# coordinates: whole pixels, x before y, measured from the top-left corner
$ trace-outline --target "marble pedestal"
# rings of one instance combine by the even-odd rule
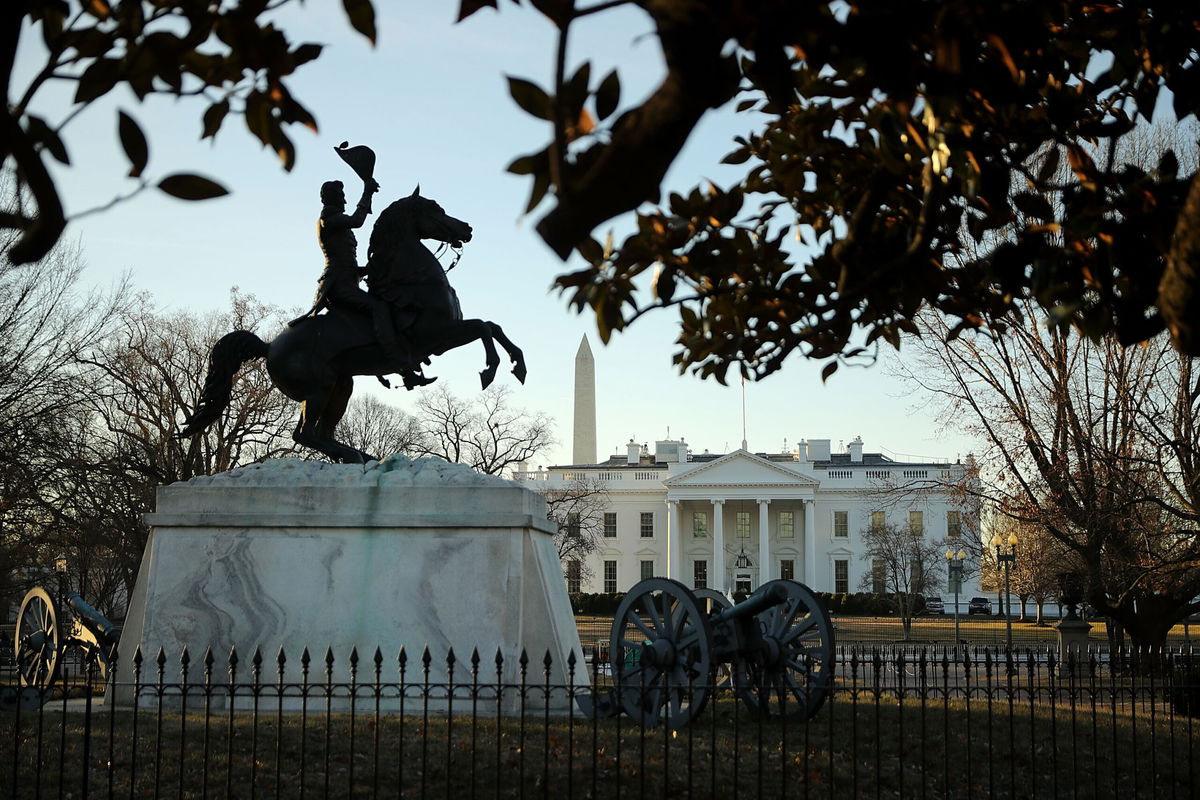
[[[1062,619],[1056,627],[1060,663],[1064,672],[1072,665],[1077,674],[1086,674],[1088,667],[1088,649],[1090,624],[1083,620],[1076,617]]]
[[[395,458],[363,466],[279,460],[159,488],[151,532],[120,643],[117,682],[132,684],[135,650],[142,648],[141,684],[157,683],[159,649],[165,654],[164,683],[181,683],[180,657],[186,645],[190,660],[188,684],[203,683],[203,653],[213,650],[213,684],[228,683],[231,647],[238,653],[237,682],[252,682],[252,657],[257,647],[262,655],[261,683],[271,685],[278,681],[277,657],[282,647],[286,657],[284,683],[301,683],[301,653],[310,653],[309,683],[326,681],[326,650],[333,653],[332,681],[349,683],[351,650],[358,650],[357,682],[373,684],[376,647],[382,654],[381,682],[397,683],[400,648],[408,655],[405,682],[416,688],[426,680],[421,654],[429,647],[429,683],[445,683],[449,649],[455,653],[454,682],[470,683],[471,651],[478,648],[480,683],[519,683],[521,650],[529,654],[528,683],[545,684],[544,658],[551,655],[550,684],[568,684],[567,655],[576,653],[575,683],[588,681],[573,615],[541,496],[526,487],[436,459]],[[122,684],[116,693],[118,702],[131,703],[133,688]],[[564,693],[553,705],[567,706]],[[504,661],[497,675],[497,651]]]

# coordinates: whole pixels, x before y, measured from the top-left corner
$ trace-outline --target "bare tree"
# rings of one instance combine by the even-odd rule
[[[552,420],[545,414],[512,407],[509,400],[510,393],[508,387],[492,387],[485,391],[472,403],[462,400],[443,385],[420,399],[418,415],[426,436],[423,443],[422,454],[436,456],[452,462],[463,463],[483,473],[499,475],[517,463],[528,461],[555,443],[552,431]]]
[[[56,554],[46,543],[53,532],[54,517],[47,513],[47,497],[56,491],[55,470],[63,448],[75,430],[81,403],[92,389],[79,367],[78,356],[108,336],[124,303],[128,301],[128,286],[123,280],[105,292],[82,292],[78,286],[86,263],[77,247],[61,244],[35,265],[17,268],[0,256],[0,611],[23,592],[28,581],[37,579],[39,569],[47,568]],[[0,238],[0,251],[7,253],[16,238],[10,231]]]
[[[603,537],[604,523],[604,513],[608,506],[608,494],[603,484],[593,478],[574,481],[564,487],[543,492],[547,507],[547,518],[557,525],[554,541],[558,555],[568,581],[586,581],[593,576],[593,571],[588,565],[588,557],[597,550]]]
[[[1060,545],[1088,580],[1088,602],[1121,624],[1139,645],[1161,645],[1174,622],[1200,608],[1193,600],[1200,588],[1200,427],[1200,380],[1191,358],[1180,356],[1163,336],[1129,349],[1107,335],[1093,340],[1067,329],[1050,329],[1040,324],[1038,307],[1028,304],[1022,319],[1008,321],[1006,335],[966,334],[947,345],[920,345],[925,367],[909,375],[945,402],[942,413],[966,421],[967,429],[989,443],[984,462],[994,479],[980,491],[1000,513],[1040,528]],[[944,320],[930,315],[922,322],[937,335],[946,332]]]
[[[69,554],[79,573],[95,575],[95,584],[83,587],[93,596],[103,598],[102,587],[119,578],[123,596],[132,590],[148,532],[141,516],[153,509],[156,487],[268,458],[296,454],[290,435],[296,412],[292,403],[275,389],[261,365],[238,373],[228,414],[202,434],[181,441],[176,435],[190,400],[198,395],[212,341],[232,327],[247,329],[281,324],[283,313],[234,291],[228,312],[204,314],[157,312],[147,296],[120,314],[118,328],[80,360],[90,383],[88,395],[54,467],[52,490],[43,497],[44,512],[55,520],[55,545]]]
[[[346,413],[337,429],[342,441],[350,446],[375,455],[382,459],[395,454],[414,456],[424,454],[426,435],[420,419],[371,395],[357,395],[351,401]]]
[[[886,523],[870,525],[863,533],[863,541],[866,548],[862,558],[871,564],[871,570],[863,576],[861,584],[865,589],[881,582],[886,591],[894,596],[902,622],[905,640],[910,640],[912,619],[919,606],[918,598],[937,585],[944,558],[942,545],[925,537],[922,531]]]

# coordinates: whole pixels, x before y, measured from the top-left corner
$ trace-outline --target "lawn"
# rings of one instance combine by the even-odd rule
[[[810,723],[781,724],[750,718],[727,694],[684,731],[642,730],[625,719],[547,718],[535,710],[522,719],[475,716],[376,716],[365,706],[359,714],[261,716],[214,713],[206,725],[201,712],[156,714],[100,710],[92,716],[51,711],[30,715],[0,715],[0,796],[56,796],[81,794],[85,725],[89,725],[90,790],[95,796],[196,797],[207,796],[359,797],[382,796],[481,797],[806,797],[904,796],[933,798],[1010,796],[1191,797],[1200,728],[1159,702],[1087,696],[1051,704],[1027,698],[929,698],[904,701],[866,691],[836,693]],[[6,776],[15,764],[16,774],[11,787]],[[13,741],[21,742],[14,761]]]

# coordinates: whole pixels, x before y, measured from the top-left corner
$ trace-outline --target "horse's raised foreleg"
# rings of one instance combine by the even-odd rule
[[[493,339],[501,344],[508,354],[513,365],[512,372],[519,382],[524,383],[527,372],[522,350],[513,343],[504,333],[499,325],[490,321],[484,321],[489,327]]]
[[[439,355],[447,351],[477,340],[483,344],[486,355],[485,368],[480,374],[482,388],[486,389],[493,381],[500,362],[492,337],[491,323],[478,319],[470,319],[453,322],[424,332],[426,347],[433,353]]]

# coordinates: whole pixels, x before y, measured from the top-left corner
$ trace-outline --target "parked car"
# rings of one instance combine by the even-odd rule
[[[970,599],[968,607],[968,615],[978,614],[991,615],[991,600],[985,597],[974,597]]]
[[[925,608],[928,614],[944,614],[944,605],[942,599],[937,596],[929,596],[925,598]]]

